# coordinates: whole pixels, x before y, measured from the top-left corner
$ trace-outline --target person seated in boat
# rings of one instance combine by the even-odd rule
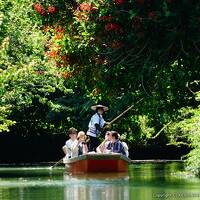
[[[126,142],[125,143],[125,139],[124,135],[121,135],[121,137],[119,133],[119,137],[119,138],[124,148],[126,155],[126,157],[129,157],[129,148]]]
[[[126,153],[123,145],[122,144],[122,143],[119,139],[119,133],[115,131],[111,131],[111,141],[108,145],[107,148],[107,150],[113,153],[120,153],[126,156]]]
[[[105,138],[101,144],[96,148],[96,152],[99,153],[106,153],[106,151],[107,147],[111,140],[111,132],[109,131],[107,131],[105,135]]]
[[[103,113],[108,110],[108,107],[101,105],[96,105],[91,107],[92,111],[93,110],[97,112],[92,116],[90,121],[88,127],[87,135],[89,136],[89,151],[95,151],[99,144],[99,141],[98,136],[105,126],[106,126],[107,129],[109,126],[109,122],[105,122],[104,118],[103,117]]]
[[[88,149],[86,141],[86,136],[84,131],[82,131],[78,132],[78,134],[77,138],[74,142],[72,146],[72,157],[74,157],[82,155],[87,153],[88,151]]]
[[[69,137],[69,138],[65,143],[65,144],[62,148],[62,149],[66,156],[65,155],[65,159],[68,159],[72,157],[72,146],[74,142],[77,138],[77,130],[75,128],[71,127],[68,131],[67,134]]]

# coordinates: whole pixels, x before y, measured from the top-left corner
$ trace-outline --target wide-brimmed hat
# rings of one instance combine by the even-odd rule
[[[101,105],[93,105],[95,106],[91,106],[91,109],[95,111],[99,108],[101,108],[105,111],[109,110],[108,109],[108,107]]]

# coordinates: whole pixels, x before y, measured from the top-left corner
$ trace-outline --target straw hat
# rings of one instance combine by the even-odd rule
[[[105,111],[109,110],[108,109],[108,107],[101,105],[93,105],[95,106],[91,106],[91,109],[95,111],[96,111],[97,108],[101,108]]]

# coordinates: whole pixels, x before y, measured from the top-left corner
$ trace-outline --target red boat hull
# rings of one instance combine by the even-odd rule
[[[128,170],[128,165],[130,162],[130,160],[124,156],[120,154],[86,154],[75,158],[69,159],[65,164],[67,171],[68,171],[75,174],[85,173],[96,172],[94,173],[103,172],[127,172]]]

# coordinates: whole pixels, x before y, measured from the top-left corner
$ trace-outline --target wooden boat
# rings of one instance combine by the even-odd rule
[[[114,154],[108,153],[110,154],[108,154],[89,153],[83,155],[65,160],[64,163],[67,171],[68,171],[74,174],[88,173],[93,172],[97,173],[98,172],[127,172],[128,170],[128,164],[130,163],[130,159],[121,154],[116,153]]]

